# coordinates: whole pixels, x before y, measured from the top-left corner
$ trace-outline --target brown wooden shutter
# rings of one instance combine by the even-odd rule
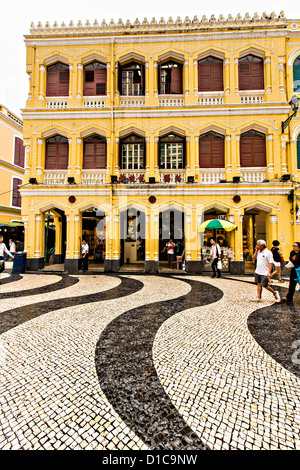
[[[68,143],[66,142],[58,142],[57,145],[57,168],[60,169],[67,169],[68,165]]]
[[[171,70],[171,93],[174,94],[182,94],[182,66],[180,65],[179,67],[179,65],[176,67],[173,66]]]
[[[69,70],[62,70],[60,71],[59,71],[58,90],[58,96],[68,96],[69,94]]]
[[[120,95],[122,95],[122,68],[120,62],[118,62],[118,90]]]
[[[95,145],[95,168],[98,169],[105,169],[106,167],[106,142],[96,142]]]
[[[54,141],[56,142],[46,142],[45,169],[67,169],[68,163],[68,142],[60,142]]]
[[[246,62],[240,62],[239,65],[239,89],[242,90],[247,90],[251,89],[250,86],[250,63]]]
[[[95,71],[95,84],[96,82],[95,93],[97,95],[105,95],[106,93],[106,74],[106,68],[97,68]]]
[[[157,66],[158,74],[158,82],[157,80],[158,86],[158,94],[162,93],[161,92],[161,62],[159,59],[158,64],[158,68]]]
[[[15,140],[14,159],[14,164],[24,168],[25,152],[22,139],[16,137]]]
[[[13,192],[12,205],[16,207],[21,207],[21,196],[19,191],[19,187],[22,183],[22,181],[21,179],[13,178]]]
[[[266,144],[264,136],[241,136],[240,143],[240,161],[241,167],[266,167]]]
[[[95,94],[95,71],[87,70],[89,71],[84,70],[83,92],[83,95],[86,96],[94,96]],[[93,75],[93,81],[89,81],[85,78],[87,78],[87,72],[89,76],[90,75],[92,71]]]
[[[252,62],[251,65],[251,89],[255,90],[259,90],[264,89],[264,75],[263,62],[262,60],[259,62]]]
[[[224,168],[225,163],[224,162],[224,140],[223,136],[214,137],[216,136],[209,137],[204,137],[199,139],[199,164],[200,168]]]
[[[58,74],[56,69],[47,69],[46,91],[46,96],[57,96],[58,82]]]
[[[211,66],[211,77],[210,90],[213,91],[222,91],[223,89],[223,63],[212,63]]]
[[[207,63],[203,64],[198,63],[198,90],[201,91],[210,91],[210,64]]]

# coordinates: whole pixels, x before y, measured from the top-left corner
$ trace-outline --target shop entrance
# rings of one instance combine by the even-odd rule
[[[66,217],[64,211],[57,208],[45,212],[45,264],[60,264],[64,263],[65,258],[66,246]]]
[[[140,265],[141,268],[144,268],[145,256],[145,213],[135,208],[129,208],[120,213],[120,265]]]
[[[105,258],[106,246],[106,218],[104,212],[95,208],[92,208],[82,213],[82,239],[86,239],[89,246],[89,262],[94,263],[99,267],[103,267]]]
[[[219,245],[220,245],[222,257],[222,272],[230,272],[230,260],[234,257],[234,252],[232,244],[232,239],[230,233],[222,229],[215,229],[211,230],[206,230],[202,236],[201,245],[202,247],[201,252],[203,264],[203,272],[212,272],[211,264],[212,260],[209,259],[211,247],[210,239],[214,238]],[[222,219],[226,220],[226,213],[224,212],[213,210],[215,211],[204,212],[204,222],[211,219]]]
[[[169,268],[168,250],[165,247],[171,238],[175,244],[172,268],[174,269],[182,267],[182,262],[184,262],[185,255],[184,228],[184,212],[173,209],[168,209],[159,213],[159,264],[160,268]]]
[[[254,208],[247,210],[246,209],[243,218],[243,255],[245,262],[252,265],[252,260],[253,254],[255,250],[256,242],[261,239],[266,240],[266,212],[261,210],[253,209]]]

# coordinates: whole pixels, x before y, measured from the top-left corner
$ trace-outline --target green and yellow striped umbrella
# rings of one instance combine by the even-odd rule
[[[226,220],[220,219],[212,219],[204,222],[199,226],[198,230],[199,232],[203,232],[206,230],[218,229],[222,229],[226,231],[231,231],[235,229],[236,225]]]

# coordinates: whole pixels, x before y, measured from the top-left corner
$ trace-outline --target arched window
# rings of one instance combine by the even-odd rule
[[[145,72],[145,68],[143,63],[130,62],[130,63],[124,65],[118,64],[118,86],[120,94],[124,96],[137,96],[144,95]]]
[[[174,134],[168,134],[160,139],[160,148],[159,146],[160,153],[159,160],[161,169],[183,169],[185,164],[185,138]]]
[[[45,168],[46,169],[67,169],[68,165],[68,139],[60,135],[56,135],[46,140]]]
[[[69,66],[59,62],[55,64],[47,67],[46,96],[69,96]]]
[[[182,75],[182,64],[177,63],[173,61],[169,61],[162,64],[159,61],[158,71],[159,94],[183,94]]]
[[[224,168],[224,136],[220,134],[213,132],[208,132],[208,133],[201,135],[199,139],[199,168]]]
[[[265,135],[261,133],[254,130],[251,130],[240,135],[240,163],[241,167],[266,167],[266,142]]]
[[[239,59],[239,90],[259,90],[264,89],[264,74],[263,59],[255,56],[251,54]]]
[[[223,60],[219,59],[212,56],[208,56],[198,62],[198,91],[223,91]]]
[[[106,66],[96,61],[84,66],[83,87],[83,95],[87,96],[106,95]]]
[[[298,56],[294,62],[293,67],[293,91],[297,93],[300,93],[300,56]]]
[[[136,135],[135,134],[131,134],[120,141],[120,168],[127,170],[139,170],[144,169],[145,165],[145,147],[144,138]]]
[[[106,139],[96,134],[88,137],[84,139],[83,148],[83,169],[105,169],[106,167],[107,154],[106,151]]]

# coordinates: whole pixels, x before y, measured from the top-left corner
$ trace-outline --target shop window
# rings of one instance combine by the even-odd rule
[[[198,92],[211,91],[223,91],[223,60],[210,56],[198,61]]]
[[[106,66],[96,61],[84,66],[83,81],[83,95],[87,96],[106,95]]]
[[[21,179],[13,178],[13,186],[12,201],[12,205],[15,207],[21,207],[21,195],[19,189],[22,183],[22,181]]]
[[[46,96],[52,97],[57,96],[69,96],[69,67],[66,65],[61,63],[57,63],[48,67],[47,68],[46,93]]]
[[[163,64],[159,63],[158,71],[159,75],[159,94],[183,94],[182,77],[182,65],[172,61],[167,62]]]
[[[185,164],[185,138],[178,136],[174,134],[170,134],[161,138],[160,139],[159,147],[160,157],[159,155],[160,167],[162,169],[183,169]]]
[[[208,133],[201,135],[199,139],[199,164],[200,168],[224,168],[224,136],[220,134],[213,132],[208,132]]]
[[[25,150],[23,144],[23,140],[17,137],[15,137],[14,156],[14,164],[23,168],[24,168],[25,154]]]
[[[106,148],[106,139],[95,134],[85,139],[84,138],[83,151],[83,169],[106,169],[106,161],[107,157]]]
[[[240,161],[241,167],[266,167],[266,142],[265,135],[259,132],[252,130],[248,131],[248,132],[241,134],[240,141]]]
[[[45,168],[46,169],[67,169],[68,165],[68,139],[59,135],[56,135],[46,140]]]
[[[293,91],[297,93],[300,93],[300,56],[298,56],[295,61],[293,65]]]
[[[119,91],[121,95],[128,96],[139,96],[144,95],[145,69],[143,63],[139,64],[135,62],[130,63],[125,65],[118,65],[118,69],[119,71],[118,75],[119,79]]]
[[[263,59],[255,56],[251,54],[239,59],[239,90],[260,90],[264,89],[264,74]]]
[[[121,140],[120,145],[120,168],[126,170],[139,170],[144,169],[145,155],[145,147],[144,138],[133,134]]]

